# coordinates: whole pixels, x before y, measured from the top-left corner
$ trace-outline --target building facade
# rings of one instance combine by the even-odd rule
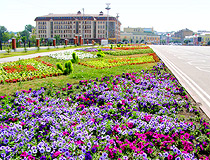
[[[79,11],[78,10],[77,14],[51,14],[43,16],[37,17],[35,18],[36,24],[36,32],[37,38],[41,38],[48,39],[54,38],[58,34],[62,40],[67,39],[71,41],[73,41],[74,37],[80,35],[85,40],[94,40],[99,43],[101,39],[107,39],[107,17],[108,19],[108,38],[111,40],[117,40],[117,36],[120,41],[120,28],[121,24],[120,22],[116,17],[104,15],[102,11],[98,14],[83,14]]]
[[[187,29],[183,29],[176,32],[174,34],[175,37],[180,38],[180,39],[183,44],[185,37],[186,36],[192,36],[193,35],[193,31],[190,30],[186,28]]]
[[[160,36],[156,34],[153,28],[133,28],[127,27],[129,28],[124,28],[124,32],[121,32],[121,40],[128,40],[130,44],[131,43],[148,43],[159,44],[160,42]]]

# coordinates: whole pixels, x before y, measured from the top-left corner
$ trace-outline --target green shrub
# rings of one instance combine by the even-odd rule
[[[73,63],[79,63],[79,58],[75,52],[73,52],[72,55],[73,59],[70,61]]]
[[[102,52],[98,52],[97,55],[99,57],[104,57],[106,55]]]
[[[64,67],[63,69],[63,65],[62,67],[61,63],[56,63],[57,68],[61,70],[65,76],[66,75],[67,75],[73,72],[73,66],[71,61],[70,60],[68,61],[64,64],[65,69]]]
[[[11,51],[10,47],[8,46],[6,50],[7,53],[9,54]]]
[[[63,65],[62,67],[61,63],[56,63],[56,67],[62,71],[63,73],[64,69],[63,71]]]
[[[113,49],[113,46],[112,43],[110,49]]]

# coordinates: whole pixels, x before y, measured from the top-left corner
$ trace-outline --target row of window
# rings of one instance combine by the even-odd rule
[[[55,21],[54,24],[75,24],[77,22],[75,21]],[[91,21],[84,21],[84,24],[91,24]],[[78,21],[78,23],[82,23],[83,25],[83,21]]]
[[[38,26],[38,29],[47,29],[47,27],[45,26]]]
[[[46,33],[46,30],[39,30],[38,33]]]
[[[38,22],[39,25],[46,25],[46,22]]]
[[[47,36],[45,35],[39,35],[39,38],[47,38]]]

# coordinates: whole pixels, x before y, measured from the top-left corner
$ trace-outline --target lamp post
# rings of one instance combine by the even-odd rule
[[[85,36],[84,38],[84,8],[82,8],[83,12],[83,20],[82,31],[83,35],[82,36],[84,41]]]
[[[107,39],[108,41],[108,37],[109,25],[109,10],[112,8],[109,7],[110,3],[106,3],[107,7],[105,8],[107,11]]]
[[[119,14],[118,12],[116,17],[117,19],[117,44],[118,42],[118,31],[119,33],[118,22]]]

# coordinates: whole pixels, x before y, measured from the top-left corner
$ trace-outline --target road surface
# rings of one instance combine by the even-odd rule
[[[201,109],[205,112],[208,117],[210,117],[210,47],[208,46],[179,46],[159,45],[152,45],[150,46],[167,66],[169,68],[179,81],[186,89],[191,96],[197,103],[201,103]]]

